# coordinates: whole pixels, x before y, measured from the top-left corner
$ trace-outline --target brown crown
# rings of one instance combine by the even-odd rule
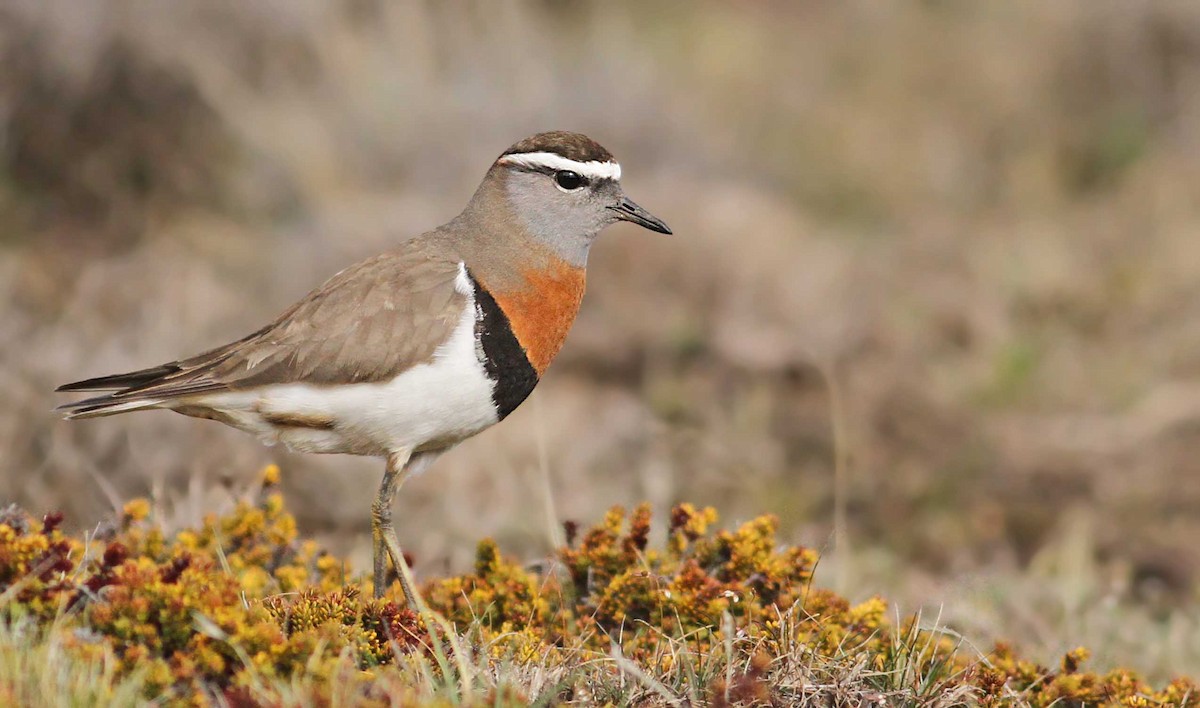
[[[591,161],[613,161],[613,155],[606,149],[590,138],[582,134],[564,131],[551,131],[537,134],[519,141],[503,153],[504,155],[537,152],[550,152],[571,160],[586,162]]]

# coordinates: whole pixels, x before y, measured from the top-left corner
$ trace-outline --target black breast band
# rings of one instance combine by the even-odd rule
[[[539,378],[512,330],[507,316],[488,292],[468,273],[473,288],[476,313],[476,335],[481,345],[486,374],[493,383],[492,398],[500,419],[504,418],[519,406],[530,394],[538,382]]]

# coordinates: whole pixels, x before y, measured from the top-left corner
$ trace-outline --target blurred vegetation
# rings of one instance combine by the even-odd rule
[[[474,540],[489,534],[525,558],[556,548],[558,518],[594,518],[611,505],[648,501],[660,517],[684,499],[715,506],[731,521],[777,514],[781,539],[823,549],[845,592],[886,594],[907,607],[946,608],[955,627],[978,636],[1016,635],[1048,660],[1086,639],[1104,667],[1135,662],[1143,671],[1200,673],[1196,604],[1200,527],[1200,240],[1200,8],[1194,2],[911,3],[743,1],[392,3],[365,0],[280,3],[0,0],[0,292],[6,304],[0,322],[0,497],[36,510],[58,508],[83,529],[135,496],[151,495],[171,529],[199,526],[204,511],[227,504],[243,470],[282,460],[299,525],[365,568],[367,504],[380,470],[372,460],[293,457],[221,428],[162,413],[63,426],[50,411],[56,383],[171,360],[247,333],[344,265],[446,220],[464,203],[491,158],[521,136],[552,127],[586,131],[622,159],[629,194],[668,221],[679,236],[661,240],[613,229],[593,253],[589,296],[565,352],[530,403],[404,489],[398,527],[422,574],[456,574],[472,567]],[[831,419],[831,382],[844,398],[840,437]],[[832,545],[835,506],[845,510],[846,534]],[[835,485],[835,450],[848,461]],[[545,513],[513,513],[541,499]]]

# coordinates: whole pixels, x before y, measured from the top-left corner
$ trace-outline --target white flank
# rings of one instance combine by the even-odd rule
[[[237,426],[270,443],[280,442],[298,452],[382,455],[401,449],[435,449],[452,445],[496,423],[499,418],[491,396],[493,387],[477,355],[473,296],[466,304],[457,327],[427,363],[414,366],[387,382],[329,386],[316,386],[299,383],[269,386],[258,390],[216,394],[205,397],[198,402],[228,414]],[[259,412],[325,418],[334,421],[333,429],[275,426],[263,420]],[[459,268],[462,285],[470,287],[465,268]]]
[[[621,170],[619,163],[610,161],[590,161],[584,162],[571,160],[552,152],[532,152],[511,154],[502,156],[498,161],[502,164],[515,164],[530,167],[542,167],[547,169],[572,171],[590,179],[607,179],[620,180]]]

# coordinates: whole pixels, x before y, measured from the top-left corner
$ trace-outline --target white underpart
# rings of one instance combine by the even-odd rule
[[[539,167],[554,170],[563,170],[576,172],[582,176],[593,179],[607,179],[620,180],[621,170],[619,163],[611,161],[574,161],[552,152],[533,152],[529,153],[519,153],[502,156],[499,161],[503,164],[515,164],[535,168]]]
[[[296,451],[315,453],[346,453],[364,455],[384,455],[396,450],[442,450],[498,422],[498,415],[492,399],[493,386],[477,356],[476,313],[472,287],[461,263],[455,287],[468,298],[458,325],[429,362],[412,367],[388,382],[327,386],[316,386],[301,383],[274,385],[252,391],[226,392],[191,400],[226,413],[243,429],[270,443],[279,442]],[[263,412],[334,420],[334,429],[274,426],[261,417]]]

